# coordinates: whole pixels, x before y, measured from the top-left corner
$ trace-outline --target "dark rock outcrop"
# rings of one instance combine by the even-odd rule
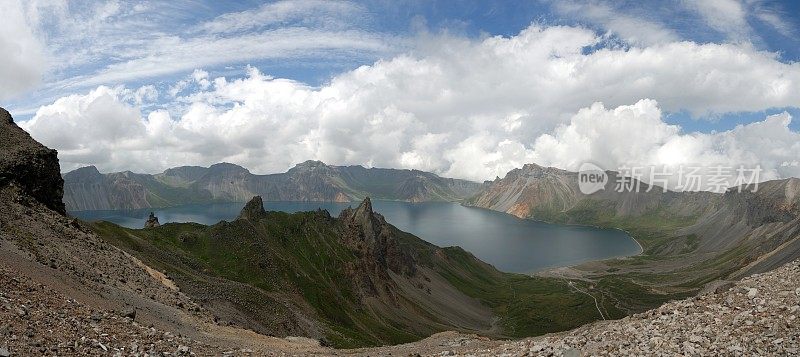
[[[416,265],[411,253],[401,247],[393,229],[385,220],[383,216],[373,211],[370,198],[368,197],[355,209],[348,208],[342,211],[339,218],[345,225],[345,239],[349,245],[359,251],[362,257],[362,263],[367,267],[361,271],[373,272],[379,275],[384,275],[388,269],[397,274],[408,276],[413,276],[416,272]]]
[[[263,206],[263,199],[259,196],[254,196],[245,206],[242,210],[236,220],[248,220],[257,221],[262,218],[266,217],[266,212]]]
[[[49,208],[65,215],[65,206],[62,200],[64,182],[60,174],[60,168],[56,150],[50,149],[35,141],[30,135],[15,124],[9,112],[0,107],[0,187],[12,184],[18,186],[26,193]]]
[[[150,212],[150,214],[146,222],[145,223],[144,228],[152,228],[159,227],[160,225],[158,218],[154,215],[154,212]]]

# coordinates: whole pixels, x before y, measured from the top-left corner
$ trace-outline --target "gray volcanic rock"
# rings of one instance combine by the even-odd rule
[[[139,175],[129,171],[107,174],[101,174],[94,165],[74,170],[64,175],[64,202],[68,210],[95,210],[134,209],[143,208],[152,206],[148,198],[150,194],[145,187],[150,179],[149,175]]]
[[[60,174],[60,168],[56,150],[50,149],[35,141],[30,135],[15,124],[9,112],[0,107],[0,187],[13,184],[21,187],[23,191],[48,207],[60,213],[65,215],[65,206],[62,200],[64,182]]]
[[[241,211],[236,220],[248,220],[257,221],[262,218],[266,217],[266,212],[263,206],[263,202],[261,196],[254,196],[245,206]]]
[[[196,166],[183,166],[179,167],[171,168],[166,170],[160,175],[166,179],[174,180],[174,184],[183,183],[190,183],[199,179],[209,171],[209,168],[207,168]]]
[[[150,212],[149,216],[146,222],[145,223],[144,228],[152,228],[159,227],[160,225],[158,218],[154,215],[154,212]]]
[[[521,355],[566,355],[568,350],[580,355],[640,356],[651,355],[743,356],[760,355],[783,356],[800,354],[800,307],[798,301],[800,294],[800,262],[794,261],[767,273],[746,278],[728,290],[668,303],[654,310],[613,321],[595,323],[564,333],[510,342],[495,348],[482,350],[462,349],[455,354],[476,356]]]
[[[394,232],[383,216],[373,211],[370,198],[368,197],[355,209],[348,208],[342,211],[338,218],[346,224],[345,241],[350,245],[362,253],[362,264],[368,267],[358,270],[362,272],[375,272],[379,274],[381,279],[387,279],[384,272],[388,269],[395,273],[410,277],[416,273],[416,265],[412,254],[402,248],[397,240]]]

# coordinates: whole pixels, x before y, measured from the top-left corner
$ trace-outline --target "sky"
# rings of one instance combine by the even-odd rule
[[[258,173],[281,172],[307,159],[321,160],[329,164],[419,169],[457,178],[487,181],[529,162],[576,171],[586,161],[611,169],[634,165],[760,166],[763,180],[800,176],[800,126],[795,118],[800,114],[800,4],[792,1],[744,0],[600,1],[320,1],[124,1],[0,0],[5,25],[0,28],[0,102],[35,139],[59,151],[62,172],[93,164],[103,172],[124,171],[156,173],[170,167],[232,162]]]

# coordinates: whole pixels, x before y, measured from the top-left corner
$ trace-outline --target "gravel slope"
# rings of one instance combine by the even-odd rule
[[[487,356],[552,355],[556,356],[679,355],[733,356],[800,355],[800,261],[795,261],[770,272],[745,278],[724,292],[706,294],[685,300],[670,302],[657,309],[618,320],[591,324],[566,333],[512,342],[495,348],[473,351],[459,351],[460,354]]]

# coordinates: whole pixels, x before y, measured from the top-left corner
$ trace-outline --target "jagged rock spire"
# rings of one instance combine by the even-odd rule
[[[361,227],[366,237],[367,237],[373,240],[377,233],[377,227],[379,224],[373,210],[370,198],[366,197],[358,207],[350,212],[348,219],[352,222]]]
[[[266,216],[266,212],[263,206],[263,201],[261,196],[254,196],[245,206],[240,213],[237,219],[243,219],[256,221]]]
[[[356,209],[347,208],[339,215],[347,227],[344,235],[347,242],[363,253],[362,257],[366,260],[365,264],[369,265],[373,264],[381,269],[390,269],[396,273],[411,276],[415,274],[416,268],[413,257],[406,251],[402,249],[393,231],[382,215],[374,212],[370,198],[366,197]]]
[[[371,201],[369,197],[366,197],[362,202],[356,209],[354,213],[354,216],[359,217],[367,216],[371,216],[373,212]]]

